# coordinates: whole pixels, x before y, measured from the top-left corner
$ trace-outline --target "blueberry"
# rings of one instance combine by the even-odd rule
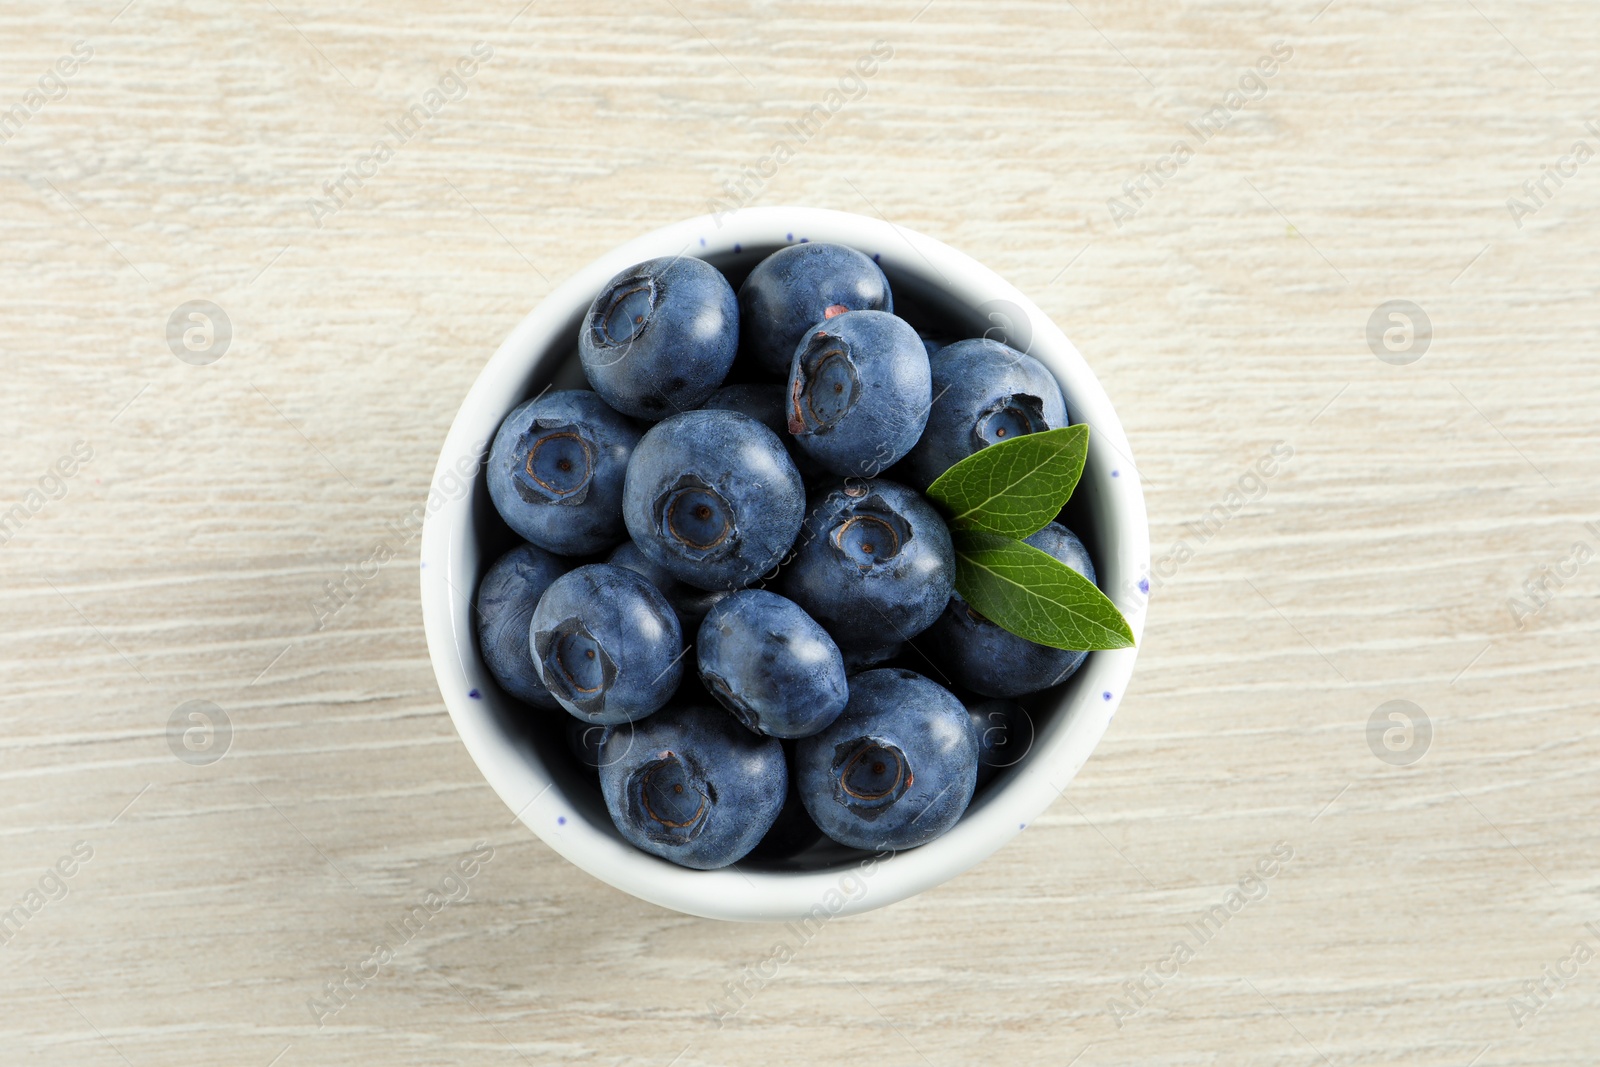
[[[653,562],[630,539],[612,551],[605,562],[629,569],[647,578],[667,599],[677,613],[685,635],[690,634],[697,628],[711,607],[727,593],[703,590],[679,581],[665,568]]]
[[[530,654],[529,623],[537,603],[549,585],[569,569],[569,563],[533,545],[522,544],[500,557],[488,570],[478,585],[476,605],[477,633],[484,664],[503,690],[522,701],[541,708],[554,709],[560,706],[541,681]]]
[[[908,455],[906,464],[916,484],[924,487],[957,462],[987,446],[1022,435],[1069,426],[1069,417],[1060,388],[1054,377],[1038,360],[992,339],[979,338],[956,342],[943,348],[931,357],[933,401],[923,435]]]
[[[1023,707],[1011,700],[993,699],[969,705],[968,712],[979,738],[979,767],[977,780],[979,788],[995,777],[1001,769],[1015,765],[1028,753],[1033,741],[1033,727],[1031,718]]]
[[[811,329],[797,347],[791,363],[787,401],[787,426],[800,448],[827,469],[844,476],[873,477],[909,452],[925,429],[932,393],[929,359],[915,331],[901,319],[882,311],[845,312]]]
[[[645,556],[684,582],[709,591],[744,588],[772,569],[790,548],[803,518],[805,504],[802,480],[777,436],[751,417],[733,411],[699,410],[675,416],[652,427],[642,438],[629,465],[624,490],[623,510],[627,529]]]
[[[735,358],[739,335],[738,299],[724,276],[708,263],[690,257],[649,259],[616,275],[592,302],[579,336],[579,355],[589,383],[610,405],[629,415],[653,421],[699,406],[724,380]]]
[[[928,842],[950,829],[967,809],[976,785],[979,741],[966,710],[948,690],[910,670],[880,669],[853,676],[847,708],[826,731],[797,743],[795,771],[808,812],[824,833],[839,843],[865,850],[906,849]]]
[[[781,576],[783,591],[825,627],[844,648],[856,646],[879,647],[906,640],[927,628],[939,617],[952,593],[955,565],[951,536],[941,518],[921,495],[897,483],[880,479],[846,483],[814,502],[806,518],[795,555]]]
[[[708,409],[736,411],[752,417],[780,436],[786,433],[787,423],[784,407],[784,389],[780,383],[740,383],[722,386],[710,396],[701,407]]]
[[[852,675],[882,664],[899,655],[904,650],[904,642],[896,641],[886,644],[869,644],[851,643],[842,651],[847,675]]]
[[[494,439],[487,465],[487,484],[492,501],[504,521],[521,537],[543,548],[564,555],[586,555],[607,549],[625,536],[621,512],[623,482],[629,458],[640,437],[639,429],[590,390],[571,390],[545,394],[516,407],[503,422]]]
[[[668,708],[635,725],[632,731],[612,730],[602,749],[600,775],[605,804],[621,836],[642,850],[692,869],[715,869],[737,862],[753,849],[776,820],[786,794],[788,773],[780,741],[748,732],[721,709],[682,704]]]
[[[1064,681],[1079,669],[1089,653],[1082,651],[1065,651],[1030,642],[999,627],[972,608],[959,594],[953,594],[946,609],[924,638],[933,658],[949,673],[958,685],[987,697],[1014,697],[1045,689]],[[1072,532],[1054,522],[1025,539],[1025,543],[1046,552],[1094,582],[1095,571],[1087,550]]]
[[[682,676],[682,634],[679,620],[664,596],[646,578],[630,570],[607,564],[592,564],[576,568],[552,582],[538,603],[530,622],[531,653],[543,682],[563,708],[585,722],[612,725],[651,715],[671,698]]]
[[[708,691],[750,730],[782,738],[803,738],[824,729],[844,708],[848,694],[844,662],[839,649],[828,633],[793,601],[764,590],[745,590],[729,594],[712,608],[700,626],[696,642],[700,678]]]
[[[810,458],[787,432],[787,416],[785,410],[785,386],[777,383],[745,383],[725,386],[716,391],[704,404],[703,408],[736,411],[751,416],[779,436],[805,483],[811,484],[831,477],[830,473]]]
[[[750,860],[777,861],[791,859],[824,839],[824,835],[807,812],[799,790],[798,777],[792,770],[795,765],[793,754],[793,742],[783,742],[787,766],[791,769],[783,803],[773,824],[746,858]]]
[[[857,250],[840,245],[809,243],[785,247],[760,261],[738,291],[744,351],[766,370],[779,375],[787,374],[795,349],[808,328],[846,311],[867,310],[893,312],[893,303],[888,281],[877,263]]]
[[[598,724],[588,723],[568,716],[565,728],[569,751],[581,766],[591,771],[598,771],[601,765],[602,746],[612,727]]]

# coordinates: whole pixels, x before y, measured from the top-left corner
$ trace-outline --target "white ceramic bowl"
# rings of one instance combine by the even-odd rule
[[[643,259],[685,253],[705,259],[740,280],[765,254],[801,239],[850,245],[876,257],[891,282],[898,313],[919,309],[948,319],[953,336],[991,335],[1028,351],[1055,374],[1075,421],[1091,424],[1090,451],[1071,509],[1072,526],[1091,548],[1103,586],[1140,636],[1144,625],[1150,545],[1142,491],[1129,446],[1109,399],[1073,344],[1030,300],[983,265],[937,240],[881,220],[828,210],[774,206],[692,219],[644,235],[601,256],[551,292],[503,343],[472,386],[446,438],[428,503],[421,548],[421,599],[429,651],[446,705],[472,758],[515,815],[562,856],[595,877],[641,899],[696,916],[730,920],[779,921],[857,913],[899,901],[967,870],[1017,834],[1053,802],[1098,744],[1130,681],[1136,650],[1091,653],[1083,669],[1031,712],[1035,733],[1028,754],[981,791],[956,827],[927,845],[876,860],[828,845],[780,867],[739,866],[709,873],[682,868],[633,848],[613,828],[598,792],[574,767],[561,735],[558,711],[543,724],[494,686],[476,647],[472,597],[484,568],[512,544],[491,508],[480,460],[505,414],[546,385],[583,386],[575,349],[580,323],[593,297],[614,274]]]

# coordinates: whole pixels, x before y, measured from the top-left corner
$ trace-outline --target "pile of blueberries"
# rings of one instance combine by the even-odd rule
[[[484,663],[506,692],[535,709],[564,709],[573,757],[596,773],[617,831],[640,849],[694,869],[720,868],[749,856],[782,861],[826,838],[872,851],[908,849],[936,838],[959,821],[979,784],[1013,761],[1025,711],[1012,699],[1059,684],[1078,669],[1087,654],[1028,643],[975,612],[954,589],[955,558],[945,521],[921,491],[957,461],[997,441],[1070,424],[1056,380],[1036,359],[985,337],[940,344],[895,315],[889,282],[874,259],[845,246],[799,242],[762,259],[738,290],[708,262],[688,257],[649,259],[617,274],[592,303],[580,329],[579,354],[591,390],[548,391],[514,408],[498,430],[487,459],[487,486],[499,515],[524,542],[490,566],[477,591],[478,633]],[[1090,555],[1076,536],[1055,522],[1026,540],[1094,581]]]

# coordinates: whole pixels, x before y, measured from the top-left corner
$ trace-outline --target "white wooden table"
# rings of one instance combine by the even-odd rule
[[[1596,703],[1600,520],[1597,210],[1600,28],[1591,4],[1455,0],[1427,4],[906,2],[809,5],[653,0],[630,5],[249,0],[9,0],[0,14],[0,436],[0,1062],[39,1064],[1072,1064],[1582,1064],[1600,1060],[1600,901]],[[409,515],[421,500],[454,409],[493,347],[552,285],[620,240],[733,199],[877,213],[963,248],[1021,286],[1073,336],[1118,405],[1147,481],[1160,580],[1134,686],[1098,752],[1047,816],[969,875],[893,908],[827,926],[719,1028],[707,1006],[769,954],[782,929],[700,922],[635,901],[579,873],[508,817],[453,734],[423,648]],[[406,940],[393,932],[481,841],[474,876]],[[319,1024],[309,1005],[392,937],[404,944]],[[232,731],[180,760],[192,700],[216,706]],[[319,630],[314,605],[347,568],[371,577]],[[220,307],[231,330],[181,341],[190,300]],[[1417,729],[1369,738],[1368,721],[1389,701],[1410,701]],[[1379,308],[1409,300],[1413,334]],[[840,83],[882,41],[874,73]],[[777,141],[793,158],[760,175]]]

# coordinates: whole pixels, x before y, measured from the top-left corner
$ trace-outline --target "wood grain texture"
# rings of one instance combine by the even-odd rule
[[[228,0],[8,1],[0,10],[0,108],[29,111],[0,147],[0,511],[42,500],[0,545],[0,906],[28,912],[0,950],[0,1061],[35,1064],[942,1064],[1555,1065],[1599,1060],[1600,962],[1568,963],[1578,942],[1600,952],[1596,688],[1600,561],[1563,562],[1600,549],[1600,330],[1600,161],[1565,176],[1518,225],[1506,202],[1594,133],[1600,29],[1589,4],[1452,0],[1432,4],[894,0],[885,5],[659,0],[641,3]],[[977,870],[889,910],[827,925],[719,1028],[707,1009],[786,933],[689,919],[627,898],[570,867],[510,818],[455,739],[425,653],[407,518],[423,499],[446,426],[487,355],[550,286],[616,243],[723,198],[879,38],[894,56],[770,178],[743,179],[750,204],[801,203],[882,215],[963,248],[1027,291],[1077,342],[1117,404],[1146,477],[1156,555],[1184,556],[1157,588],[1135,683],[1099,750],[1049,813]],[[368,954],[479,840],[495,849],[463,900],[441,910],[321,1028],[306,1003]],[[481,40],[495,50],[465,88],[326,218],[308,206]],[[196,298],[224,307],[234,336],[221,360],[193,367],[168,350],[167,317]],[[1395,367],[1368,349],[1368,318],[1394,298],[1422,305],[1435,333],[1423,359]],[[1368,717],[1390,699],[1424,708],[1434,735],[1421,761],[1394,767],[1368,749]],[[224,759],[194,767],[169,748],[168,719],[186,700],[214,701],[234,727]],[[1281,843],[1294,854],[1173,976],[1171,946]],[[1188,130],[1281,40],[1293,56],[1205,143]],[[320,630],[313,611],[323,588],[382,544],[400,551]],[[1107,204],[1187,138],[1194,153],[1117,224]],[[36,110],[26,95],[81,40],[93,56]],[[94,453],[53,500],[27,496],[77,441]],[[1526,580],[1574,570],[1531,618],[1511,610]],[[94,854],[67,879],[46,873],[80,841]],[[1293,452],[1268,479],[1249,472],[1277,443]]]

